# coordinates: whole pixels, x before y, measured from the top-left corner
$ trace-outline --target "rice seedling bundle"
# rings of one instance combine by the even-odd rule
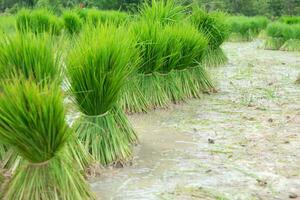
[[[56,84],[52,85],[48,85],[36,84],[35,81],[29,80],[30,81],[13,79],[8,81],[1,81],[0,108],[0,138],[2,142],[13,148],[16,153],[22,157],[23,161],[13,175],[11,179],[4,187],[3,199],[43,199],[47,200],[60,199],[95,199],[79,170],[73,164],[73,159],[69,153],[67,144],[72,140],[74,133],[68,126],[65,119],[65,113],[61,89]]]
[[[27,33],[23,34],[18,34],[1,38],[0,43],[0,81],[11,79],[15,77],[23,77],[42,85],[53,84],[61,85],[61,57],[59,51],[55,48],[52,37],[47,34],[36,35],[31,33]],[[74,158],[78,163],[82,170],[91,162],[91,160],[81,145],[75,137],[74,140],[68,144],[69,150]],[[15,170],[19,163],[18,154],[6,145],[2,152],[4,152],[1,160],[2,162],[2,166],[13,171]],[[75,147],[77,151],[74,151]]]
[[[268,23],[268,19],[265,17],[256,16],[258,17],[235,16],[231,16],[226,20],[230,28],[230,32],[231,34],[229,38],[232,41],[251,41],[256,37],[258,36],[260,32],[266,28]]]
[[[300,25],[298,24],[292,24],[292,25],[276,22],[275,23],[269,24],[267,28],[267,35],[268,37],[265,43],[265,49],[269,49],[276,50],[281,49],[279,50],[294,51],[300,51]]]
[[[178,63],[180,56],[180,45],[174,35],[169,35],[174,32],[172,27],[165,28],[165,26],[177,23],[185,18],[184,7],[175,4],[174,1],[153,1],[150,3],[144,3],[139,10],[140,13],[138,22],[133,26],[133,30],[137,38],[137,44],[141,57],[141,64],[136,75],[135,82],[138,82],[135,86],[136,90],[129,89],[124,93],[133,98],[142,100],[134,102],[129,99],[124,99],[123,103],[127,111],[133,112],[146,111],[151,108],[162,108],[166,107],[171,103],[172,93],[174,98],[178,100],[183,98],[178,83],[170,73]],[[166,91],[166,87],[171,86],[168,94]],[[172,85],[168,84],[172,81]],[[127,87],[132,87],[132,84]]]
[[[18,30],[22,32],[27,32],[29,31],[37,34],[40,33],[47,32],[56,35],[60,34],[60,33],[62,29],[63,25],[59,18],[47,10],[42,9],[40,10],[28,10],[22,9],[24,10],[19,11],[16,17],[16,25]]]
[[[279,22],[281,22],[287,24],[300,24],[300,16],[282,16],[281,18],[280,16]]]
[[[81,31],[82,27],[82,21],[80,17],[77,13],[78,12],[72,11],[67,11],[63,13],[63,18],[64,26],[68,33],[72,35],[74,34],[78,34]]]
[[[8,79],[16,76],[21,75],[25,77],[34,79],[37,83],[44,82],[51,82],[58,79],[61,75],[60,62],[60,55],[56,53],[51,37],[47,34],[43,34],[38,36],[30,33],[24,34],[16,34],[12,36],[5,36],[1,38],[0,45],[0,79]]]
[[[193,7],[192,14],[190,18],[191,21],[197,29],[201,32],[205,34],[208,40],[208,48],[202,64],[208,66],[218,66],[227,62],[227,58],[220,47],[225,40],[227,39],[229,32],[228,33],[228,28],[226,23],[224,23],[225,15],[222,13],[218,12],[212,13],[208,13],[204,12],[201,8],[197,7]]]
[[[112,25],[102,25],[96,28],[90,28],[82,32],[80,38],[68,57],[68,76],[70,83],[70,89],[73,95],[76,105],[81,113],[81,118],[77,121],[76,126],[77,134],[80,139],[86,148],[96,160],[104,164],[122,163],[126,161],[131,157],[132,149],[132,144],[137,141],[136,135],[126,117],[123,111],[119,108],[118,101],[121,96],[121,92],[129,76],[135,69],[133,66],[137,55],[133,38],[122,26],[118,28]]]
[[[167,24],[173,24],[183,20],[186,18],[185,11],[186,13],[186,7],[176,4],[176,2],[172,0],[154,0],[150,2],[152,3],[145,2],[139,9],[140,19],[149,21],[150,22],[158,22],[164,25]]]
[[[122,104],[125,109],[130,112],[134,112],[147,111],[148,109],[165,108],[172,102],[177,103],[183,101],[187,98],[200,96],[206,83],[211,86],[207,73],[195,73],[198,69],[202,72],[206,70],[198,65],[204,57],[207,47],[208,42],[205,36],[186,20],[185,8],[176,4],[172,1],[152,1],[152,4],[145,3],[140,10],[141,15],[139,19],[132,27],[137,39],[137,48],[139,49],[141,57],[141,63],[133,82],[134,86],[130,83],[125,91],[125,98],[122,99]],[[130,99],[141,99],[144,101],[133,101]],[[133,90],[130,88],[138,88]]]
[[[78,11],[79,16],[87,23],[91,25],[97,26],[99,24],[103,24],[107,23],[112,24],[119,25],[125,22],[129,19],[129,15],[127,13],[119,11],[107,10],[87,9],[82,9]]]

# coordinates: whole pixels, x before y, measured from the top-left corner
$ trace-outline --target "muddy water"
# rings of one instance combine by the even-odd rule
[[[140,144],[135,150],[133,165],[120,169],[105,169],[97,179],[90,182],[99,199],[128,200],[176,199],[180,200],[209,199],[287,199],[291,198],[300,199],[300,86],[293,83],[300,72],[300,54],[276,51],[267,51],[258,48],[262,43],[258,41],[250,43],[226,43],[224,48],[229,58],[229,62],[226,66],[212,70],[219,90],[217,94],[203,96],[202,100],[193,100],[181,105],[177,105],[168,110],[151,112],[146,115],[135,115],[130,118],[140,137]]]

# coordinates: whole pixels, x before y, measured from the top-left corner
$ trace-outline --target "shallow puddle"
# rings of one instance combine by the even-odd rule
[[[132,166],[115,169],[104,169],[100,176],[90,182],[99,199],[128,200],[145,199],[149,200],[170,199],[186,200],[203,199],[243,199],[247,200],[262,199],[300,199],[300,85],[293,84],[300,72],[300,53],[295,53],[276,51],[268,51],[260,49],[261,41],[247,43],[228,43],[223,46],[229,58],[229,63],[223,67],[212,69],[219,92],[212,95],[205,95],[199,100],[192,100],[181,105],[174,106],[168,110],[158,110],[145,115],[134,115],[129,117],[140,137],[140,145],[136,147]]]

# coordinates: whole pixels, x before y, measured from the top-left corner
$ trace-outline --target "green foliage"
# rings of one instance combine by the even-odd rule
[[[83,114],[82,118],[78,121],[77,130],[78,136],[87,149],[95,159],[106,165],[117,161],[124,162],[131,154],[131,144],[136,141],[136,136],[122,110],[119,110],[117,105],[124,87],[130,74],[135,70],[135,64],[138,55],[135,48],[134,39],[125,29],[125,27],[121,27],[117,28],[115,25],[101,25],[96,28],[88,28],[82,34],[78,42],[68,57],[68,75],[72,92],[77,106]]]
[[[228,34],[228,29],[227,24],[224,23],[225,17],[222,13],[218,12],[208,14],[198,7],[194,7],[192,11],[192,14],[190,18],[192,23],[196,26],[199,31],[205,34],[209,41],[208,44],[210,48],[215,49],[219,47],[227,38],[229,33]]]
[[[133,38],[125,31],[123,27],[117,28],[115,26],[107,25],[103,25],[98,28],[93,29],[91,28],[87,29],[81,36],[80,40],[70,54],[68,60],[68,73],[72,91],[75,97],[76,102],[82,112],[88,115],[100,115],[108,111],[114,107],[120,96],[120,92],[128,77],[134,69],[131,65],[136,57],[136,51],[134,47]]]
[[[60,88],[55,85],[36,85],[33,81],[14,80],[1,83],[0,108],[0,137],[1,141],[10,146],[20,155],[26,160],[16,171],[5,190],[4,199],[44,199],[48,200],[53,199],[94,199],[83,177],[72,165],[72,160],[65,152],[66,143],[72,138],[73,133],[68,126],[65,119],[65,111],[63,103],[63,97]]]
[[[138,22],[133,25],[133,30],[136,36],[137,40],[137,48],[139,49],[141,57],[141,65],[139,69],[139,72],[145,74],[150,74],[158,70],[162,64],[163,62],[163,49],[165,49],[165,37],[163,31],[162,33],[163,27],[160,23],[151,23],[145,20],[143,20]]]
[[[41,35],[37,35],[29,33],[24,34],[18,34],[11,36],[2,37],[0,41],[0,75],[1,79],[6,78],[10,78],[13,76],[17,76],[21,75],[34,80],[38,83],[43,82],[50,82],[60,80],[60,57],[53,45],[52,39],[49,35],[45,34]]]
[[[300,25],[298,24],[289,25],[287,24],[275,22],[268,25],[267,30],[267,36],[275,38],[281,38],[285,40],[283,41],[286,41],[290,39],[300,39]]]
[[[3,32],[9,34],[15,32],[15,20],[16,20],[14,15],[13,15],[7,14],[9,15],[0,15],[0,32]]]
[[[251,40],[255,37],[257,37],[260,32],[261,31],[266,28],[268,23],[268,19],[265,17],[261,17],[259,16],[255,17],[235,16],[230,16],[232,17],[228,17],[227,22],[230,28],[230,32],[234,34],[239,34],[242,39],[247,41]]]
[[[64,26],[68,33],[72,34],[70,35],[76,34],[80,32],[82,28],[82,21],[77,13],[73,11],[65,11],[63,14],[63,16]]]
[[[279,21],[283,23],[290,24],[300,24],[300,17],[298,16],[284,16],[280,17]]]
[[[272,49],[276,50],[281,49],[279,50],[296,51],[300,51],[300,24],[291,24],[291,25],[284,23],[276,22],[268,25],[267,30],[266,32],[268,37],[265,43],[265,48],[268,49]]]
[[[81,18],[86,22],[95,26],[96,26],[99,24],[112,23],[118,25],[119,25],[125,22],[129,17],[129,16],[127,13],[119,11],[106,10],[88,9],[82,9],[78,11],[78,12]]]
[[[208,46],[208,41],[205,36],[205,35],[198,31],[195,27],[190,24],[186,23],[182,23],[170,26],[169,26],[164,29],[164,35],[171,40],[173,39],[176,43],[178,47],[176,47],[170,43],[169,46],[174,47],[173,50],[176,49],[178,54],[168,54],[167,52],[164,61],[164,65],[169,64],[170,68],[178,70],[183,70],[188,68],[197,66],[202,60],[205,52]],[[172,58],[177,62],[170,62],[172,63],[165,62],[171,59],[169,57],[175,57],[176,59]]]
[[[60,33],[62,28],[62,23],[59,18],[47,10],[42,9],[36,10],[26,10],[24,9],[18,12],[16,21],[17,29],[22,32],[27,32],[29,31],[37,34],[40,33],[47,32],[56,35]]]
[[[168,24],[178,22],[184,19],[185,19],[185,7],[182,6],[175,3],[175,1],[171,0],[154,0],[150,3],[145,2],[139,9],[140,17],[143,20],[147,20],[151,22],[159,22],[163,24]]]

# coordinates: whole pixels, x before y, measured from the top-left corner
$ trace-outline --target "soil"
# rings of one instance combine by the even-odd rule
[[[230,61],[226,66],[210,69],[214,78],[219,92],[211,95],[204,95],[202,99],[192,100],[181,105],[176,105],[168,110],[159,110],[144,114],[129,116],[139,136],[141,142],[135,149],[134,158],[130,167],[105,169],[100,176],[90,182],[99,199],[108,200],[163,200],[167,199],[183,200],[206,199],[271,200],[300,199],[300,85],[294,84],[300,71],[300,53],[293,52],[271,51],[261,49],[262,42],[258,40],[254,42],[242,43],[226,43],[223,47]]]

